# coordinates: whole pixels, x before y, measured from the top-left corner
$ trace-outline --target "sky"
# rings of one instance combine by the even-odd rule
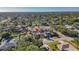
[[[79,7],[0,7],[0,12],[79,12]]]

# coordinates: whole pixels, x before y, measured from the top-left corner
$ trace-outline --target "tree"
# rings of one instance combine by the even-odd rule
[[[29,42],[33,42],[34,39],[31,37],[23,37],[22,39]]]
[[[33,45],[29,45],[29,47],[28,45],[26,51],[39,51],[40,50],[38,46]]]
[[[27,47],[28,46],[32,44],[33,43],[27,42],[23,41],[25,40],[21,40],[17,42],[17,47],[13,50],[16,51],[26,51]]]
[[[7,32],[6,32],[2,34],[2,38],[6,38],[11,37],[11,34]]]
[[[51,49],[57,51],[55,50],[59,50],[57,46],[59,43],[58,41],[56,41],[48,43],[48,45]]]
[[[36,39],[34,39],[33,44],[39,47],[41,47],[43,45],[42,40]]]

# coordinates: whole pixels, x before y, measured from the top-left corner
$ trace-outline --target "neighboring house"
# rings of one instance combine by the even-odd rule
[[[54,18],[54,21],[58,21],[60,19],[56,16],[52,18]]]
[[[2,28],[1,27],[0,32],[9,32],[10,30],[10,28]]]
[[[70,25],[65,25],[66,28],[71,30],[75,28],[74,27]]]
[[[0,46],[0,50],[5,50],[11,47],[16,47],[17,43],[16,45],[17,41],[15,39],[11,39],[11,40],[7,42],[7,40],[2,41]]]
[[[79,16],[77,17],[75,18],[79,20]]]

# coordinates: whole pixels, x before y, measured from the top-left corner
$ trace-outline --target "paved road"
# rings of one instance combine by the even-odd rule
[[[60,43],[62,44],[58,45],[58,47],[61,51],[62,49],[61,50],[62,46],[62,45],[67,44],[69,44],[69,48],[66,49],[69,51],[77,51],[77,49],[75,48],[70,44],[66,42],[62,41]]]
[[[71,37],[66,36],[59,32],[54,30],[54,32],[58,33],[60,35],[61,39],[60,43],[61,42],[62,43],[58,46],[61,50],[62,45],[65,44],[69,44],[69,46],[68,50],[71,51],[77,51],[77,49],[72,46],[72,45],[67,42],[62,41],[65,40],[69,41],[73,40],[75,40]]]

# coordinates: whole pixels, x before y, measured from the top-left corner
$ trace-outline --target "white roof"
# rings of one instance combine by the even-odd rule
[[[65,25],[66,28],[71,28],[73,27],[69,25]]]

